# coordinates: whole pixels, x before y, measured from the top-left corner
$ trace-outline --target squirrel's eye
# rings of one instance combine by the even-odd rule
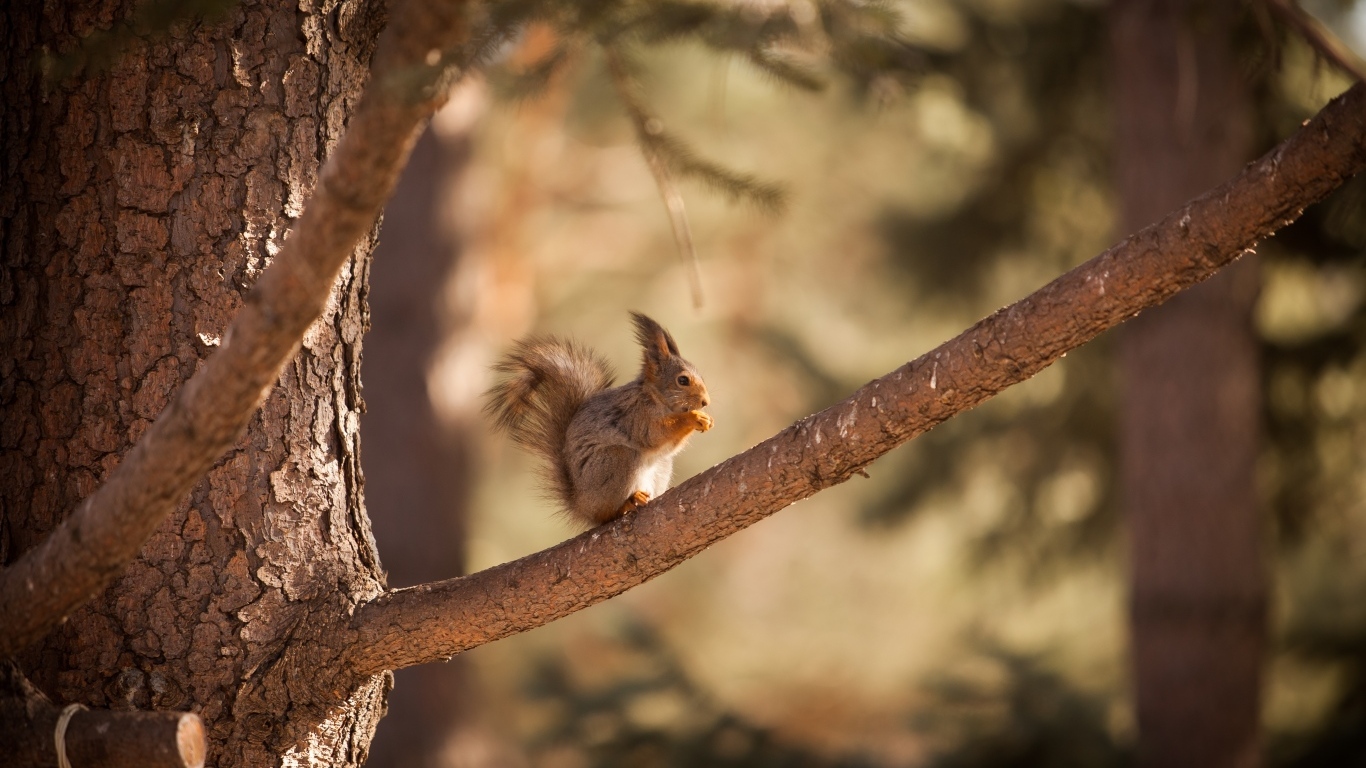
[[[679,375],[676,380],[679,385],[684,387],[689,386],[690,382],[689,376],[685,375]]]

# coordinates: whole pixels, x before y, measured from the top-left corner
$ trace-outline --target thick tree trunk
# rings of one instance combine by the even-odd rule
[[[1251,313],[1258,283],[1256,261],[1247,257],[1207,282],[1138,317],[1122,331],[1119,359],[1124,396],[1121,417],[1122,478],[1130,531],[1131,636],[1141,766],[1209,768],[1258,765],[1261,663],[1266,640],[1266,580],[1254,477],[1259,431],[1259,366]],[[1121,0],[1113,9],[1118,135],[1117,150],[1123,231],[1132,231],[1165,215],[1191,196],[1231,176],[1250,156],[1249,98],[1232,50],[1235,6],[1226,0]]]
[[[91,68],[56,83],[41,80],[44,51],[60,57],[87,35],[125,21],[133,2],[10,3],[3,12],[6,41],[0,89],[5,177],[0,183],[4,258],[0,286],[0,496],[4,517],[0,559],[9,564],[43,537],[102,480],[204,358],[225,340],[223,332],[300,212],[360,90],[380,21],[367,3],[248,2],[213,23],[184,22],[154,40],[128,36],[126,49],[108,69]],[[383,703],[388,676],[374,677],[349,694],[344,705],[320,712],[300,688],[260,685],[259,671],[277,663],[286,639],[307,629],[310,611],[330,602],[333,611],[379,593],[383,583],[362,502],[357,443],[359,341],[364,325],[368,243],[344,271],[327,309],[242,439],[143,547],[140,555],[113,585],[20,658],[23,669],[56,702],[115,708],[190,709],[201,714],[208,733],[211,765],[270,765],[288,759],[328,766],[361,765]]]

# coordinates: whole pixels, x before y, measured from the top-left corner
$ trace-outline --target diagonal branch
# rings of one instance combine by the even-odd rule
[[[273,386],[283,365],[293,356],[307,327],[320,315],[340,269],[377,218],[416,137],[418,128],[444,97],[451,53],[467,37],[463,4],[456,2],[427,3],[416,0],[397,8],[374,58],[372,78],[343,138],[327,162],[311,201],[275,260],[251,292],[216,353],[209,357],[103,484],[37,546],[0,574],[0,658],[9,656],[38,640],[62,619],[119,575],[144,541],[237,438]]]
[[[1267,0],[1267,6],[1285,23],[1297,31],[1317,53],[1360,82],[1366,82],[1366,66],[1358,56],[1331,31],[1315,18],[1301,8],[1296,0]]]
[[[993,314],[936,349],[860,389],[847,400],[800,421],[761,444],[681,484],[638,513],[522,559],[465,577],[389,592],[360,607],[332,637],[349,657],[349,673],[367,675],[433,661],[546,623],[616,595],[670,569],[714,543],[795,502],[858,474],[878,456],[1032,375],[1104,331],[1214,274],[1366,167],[1366,85],[1357,84],[1269,154],[1246,167],[1241,174],[1016,303]]]

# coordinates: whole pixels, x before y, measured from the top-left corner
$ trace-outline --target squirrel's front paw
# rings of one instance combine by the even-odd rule
[[[714,421],[712,417],[706,413],[700,410],[693,410],[688,414],[695,420],[695,428],[699,431],[704,432],[710,430],[714,425]]]

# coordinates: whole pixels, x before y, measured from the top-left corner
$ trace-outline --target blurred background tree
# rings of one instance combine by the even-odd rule
[[[802,1],[765,3],[494,3],[490,18],[518,32],[492,51],[479,120],[428,160],[415,157],[407,183],[459,191],[389,206],[371,298],[375,333],[396,321],[408,356],[367,365],[368,431],[384,420],[382,380],[407,367],[393,406],[415,414],[394,444],[365,432],[366,495],[393,584],[485,567],[555,543],[574,531],[534,491],[532,463],[470,415],[493,352],[532,330],[573,335],[605,351],[626,371],[634,360],[625,311],[638,308],[663,320],[708,379],[718,425],[681,456],[677,476],[688,476],[834,400],[1092,255],[1265,150],[1348,84],[1256,6],[1105,5],[1059,0],[927,0],[865,4]],[[1118,392],[1162,392],[1163,369],[1112,352],[1137,341],[1102,338],[1021,386],[874,464],[870,481],[838,487],[727,541],[683,567],[605,605],[461,656],[456,672],[424,667],[400,679],[375,744],[375,764],[589,766],[1129,765],[1143,724],[1144,668],[1131,666],[1126,573],[1146,579],[1124,536],[1137,476],[1119,458],[1136,425],[1154,423]],[[1270,611],[1236,614],[1252,650],[1230,679],[1253,687],[1216,714],[1245,713],[1233,729],[1270,765],[1348,765],[1366,760],[1366,546],[1366,183],[1357,179],[1240,265],[1243,297],[1228,322],[1246,353],[1233,383],[1250,395],[1241,446],[1246,483],[1216,529],[1180,535],[1205,542],[1194,563],[1227,556],[1237,598],[1266,599]],[[1134,114],[1157,114],[1185,131],[1213,131],[1217,159],[1194,142],[1181,147],[1190,177],[1147,195],[1115,179],[1125,165],[1154,170],[1124,136]],[[1175,73],[1175,110],[1127,101],[1144,58]],[[1153,8],[1179,20],[1169,40],[1147,31],[1122,51],[1120,13]],[[1321,10],[1345,37],[1366,26],[1361,11],[1340,4]],[[404,438],[445,446],[435,466],[399,457]],[[1225,619],[1194,568],[1199,618]],[[1246,94],[1239,111],[1207,106],[1234,89]],[[409,501],[423,484],[447,495],[442,504]],[[382,299],[388,258],[397,284],[420,283]],[[1217,703],[1228,687],[1185,681]],[[1190,444],[1165,448],[1189,469]],[[444,519],[400,518],[417,510],[443,510]],[[1189,335],[1188,318],[1154,341]],[[1217,455],[1232,444],[1203,429]],[[441,117],[423,146],[440,146]],[[1230,659],[1222,640],[1202,652]]]
[[[1204,283],[1126,324],[1118,334],[1121,505],[1128,542],[1130,649],[1139,766],[1168,767],[1260,766],[1260,686],[1267,631],[1267,584],[1255,476],[1260,440],[1258,347],[1251,317],[1259,283],[1256,255],[1245,258]],[[1237,61],[1238,9],[1236,3],[1118,0],[1109,11],[1116,135],[1114,150],[1121,232],[1135,231],[1231,175],[1252,157],[1249,84]]]

